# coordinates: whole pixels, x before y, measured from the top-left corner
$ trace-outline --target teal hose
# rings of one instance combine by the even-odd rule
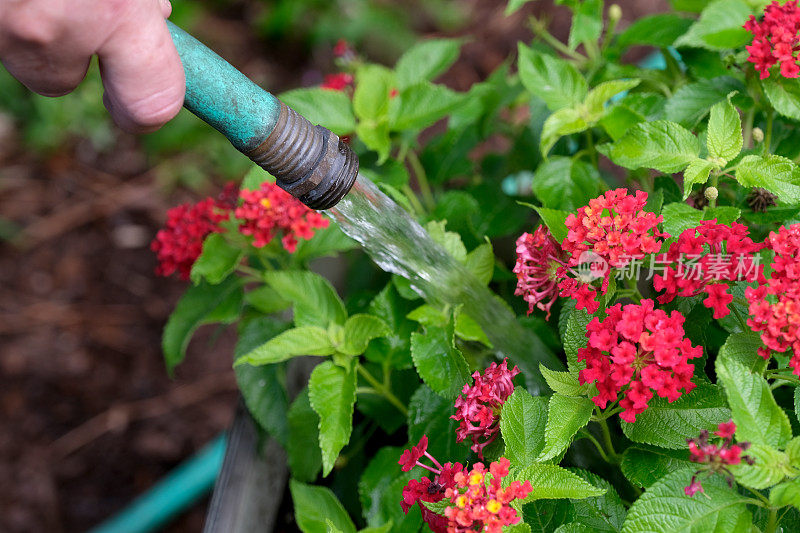
[[[165,477],[121,512],[93,529],[88,533],[148,533],[156,530],[163,526],[176,516],[191,506],[212,489],[223,462],[227,445],[227,436],[222,434],[207,445],[195,455],[174,469]]]

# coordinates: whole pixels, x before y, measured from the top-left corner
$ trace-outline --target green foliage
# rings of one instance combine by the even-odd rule
[[[550,55],[539,52],[520,43],[518,48],[519,60],[519,76],[524,86],[533,94],[543,100],[550,110],[555,112],[561,109],[575,107],[583,101],[589,91],[586,81],[579,71],[570,63]]]
[[[415,367],[423,381],[434,391],[448,398],[453,399],[459,394],[463,386],[469,380],[469,369],[463,355],[455,345],[453,327],[445,328],[431,326],[427,328],[425,334],[413,333],[411,337],[411,352]]]
[[[540,499],[551,499],[572,498],[579,499],[599,496],[605,493],[606,489],[596,487],[577,475],[557,465],[535,463],[510,473],[512,480],[529,481],[534,490],[522,501],[525,503]]]
[[[776,155],[771,155],[764,157],[753,155],[748,155],[741,160],[736,172],[736,178],[744,187],[761,187],[776,195],[782,201],[795,204],[800,203],[800,170],[794,162],[786,158]]]
[[[628,169],[650,168],[666,172],[677,172],[682,170],[700,154],[700,145],[696,137],[692,133],[676,123],[665,121],[636,124],[623,138],[611,145],[603,145],[597,148],[606,155],[615,163]]]
[[[353,410],[356,398],[356,377],[354,368],[343,368],[334,364],[330,361],[326,361],[314,368],[309,381],[309,399],[312,407],[319,416],[319,443],[322,454],[323,475],[327,476],[331,471],[340,451],[349,441],[352,430],[352,422]]]
[[[355,533],[356,529],[352,521],[344,508],[331,490],[325,487],[312,486],[291,480],[290,488],[295,510],[295,518],[300,529],[304,533],[327,533],[331,525],[343,533]]]
[[[548,416],[545,431],[545,444],[537,460],[546,461],[557,457],[568,448],[577,432],[588,423],[594,408],[594,404],[586,398],[565,396],[557,392],[552,395],[548,404]]]
[[[544,445],[544,432],[548,417],[547,399],[543,397],[534,397],[522,388],[516,388],[514,392],[503,405],[500,421],[500,427],[505,447],[505,454],[515,465],[526,466],[536,461]]]

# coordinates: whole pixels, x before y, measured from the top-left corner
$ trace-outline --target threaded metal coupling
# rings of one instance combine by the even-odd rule
[[[338,136],[329,130],[319,125],[315,126],[295,111],[281,103],[279,118],[272,132],[262,144],[247,154],[253,161],[274,176],[278,185],[312,209],[328,209],[340,201],[351,188],[357,176],[359,165],[358,158]]]

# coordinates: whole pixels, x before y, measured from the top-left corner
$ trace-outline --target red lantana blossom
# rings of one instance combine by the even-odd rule
[[[447,490],[452,489],[456,484],[455,477],[465,469],[460,463],[447,463],[442,465],[432,456],[427,452],[428,436],[423,436],[418,445],[404,451],[399,462],[404,472],[410,471],[414,466],[419,466],[434,473],[433,479],[426,477],[417,480],[411,479],[403,489],[401,507],[406,515],[416,502],[421,509],[422,517],[434,533],[447,533],[448,519],[431,511],[420,502],[437,502],[443,499]],[[425,465],[419,460],[424,456],[431,460],[434,466]]]
[[[168,210],[165,227],[157,232],[156,236],[151,243],[151,248],[157,255],[158,265],[155,270],[157,275],[168,276],[176,272],[184,281],[189,279],[192,266],[202,252],[203,241],[209,234],[224,231],[219,224],[229,218],[231,209],[235,204],[236,186],[231,184],[226,187],[217,199],[207,198],[193,205],[188,203],[179,205]]]
[[[645,210],[648,194],[640,190],[633,195],[628,194],[626,189],[620,188],[608,192],[590,201],[588,206],[581,207],[576,214],[570,214],[565,221],[569,233],[562,243],[562,248],[570,257],[568,263],[569,268],[590,266],[589,278],[603,277],[599,293],[606,294],[611,273],[609,267],[622,268],[635,259],[642,259],[646,255],[660,250],[663,239],[670,236],[657,227],[664,217]],[[596,299],[598,291],[578,274],[577,278],[567,278],[560,281],[561,296],[576,299],[578,309],[584,309],[593,314],[599,305]]]
[[[267,246],[278,233],[282,234],[281,242],[284,248],[291,253],[295,251],[299,239],[309,239],[313,237],[315,229],[328,227],[329,221],[317,212],[310,209],[297,199],[273,183],[266,182],[256,191],[243,190],[240,192],[241,204],[234,212],[234,216],[241,221],[239,231],[244,235],[253,237],[253,246],[259,248]]]
[[[745,295],[749,302],[749,312],[751,316],[747,323],[753,331],[760,332],[762,341],[766,345],[759,349],[759,354],[767,360],[773,351],[781,353],[791,349],[793,354],[788,364],[793,368],[794,374],[800,376],[800,263],[797,258],[800,257],[800,224],[795,224],[788,227],[781,227],[777,233],[770,233],[767,244],[775,253],[772,263],[772,272],[770,280],[763,280],[757,288],[747,287]]]
[[[514,499],[525,499],[533,489],[529,481],[512,481],[506,488],[502,487],[503,478],[508,475],[510,462],[504,457],[490,464],[488,476],[483,463],[476,463],[470,472],[460,472],[455,475],[455,487],[446,489],[445,495],[453,504],[445,509],[445,515],[449,521],[447,533],[501,533],[503,526],[513,525],[520,521],[520,517],[515,509],[509,505]]]
[[[616,402],[621,392],[620,405],[623,409],[619,417],[628,422],[634,422],[637,415],[645,410],[654,392],[672,402],[695,387],[691,380],[695,368],[687,360],[702,356],[703,347],[693,347],[685,335],[683,327],[684,318],[677,310],[668,315],[663,310],[655,309],[653,300],[644,299],[640,304],[616,305],[607,309],[607,317],[601,321],[596,316],[587,327],[588,347],[578,350],[578,361],[586,361],[587,367],[579,372],[579,383],[595,383],[598,391],[593,400],[598,407],[604,408],[610,403]]]
[[[354,55],[354,53],[348,42],[344,39],[339,39],[335,45],[333,49],[333,53],[335,57],[340,58],[344,58],[351,55]]]
[[[323,83],[319,86],[323,89],[338,91],[342,91],[351,86],[354,80],[353,75],[346,73],[337,73],[333,74],[325,75]]]
[[[800,67],[797,62],[797,53],[800,48],[798,37],[800,30],[800,11],[797,0],[794,0],[781,4],[776,0],[765,8],[763,19],[759,21],[753,16],[745,23],[744,28],[752,33],[754,38],[752,44],[745,47],[749,53],[748,61],[754,63],[756,69],[760,74],[760,79],[769,78],[769,69],[776,64],[780,64],[780,74],[787,78],[797,78],[800,73]]]
[[[721,442],[715,444],[710,442],[710,436],[707,430],[701,431],[699,437],[694,439],[687,439],[690,453],[690,461],[705,465],[691,477],[690,485],[684,488],[686,496],[692,496],[698,492],[703,492],[702,486],[698,478],[700,474],[710,475],[717,473],[724,475],[729,485],[733,486],[734,476],[726,466],[741,464],[742,460],[751,465],[755,463],[751,457],[740,454],[749,448],[750,443],[746,442],[733,443],[733,436],[736,430],[736,426],[732,420],[719,424],[715,434],[721,438]]]
[[[552,306],[559,294],[558,281],[563,275],[563,270],[566,265],[566,255],[557,242],[552,236],[546,226],[539,226],[533,234],[524,233],[516,240],[516,249],[517,259],[513,271],[517,276],[517,286],[514,294],[522,297],[529,304],[528,314],[532,313],[535,307],[547,313],[546,318],[550,318]]]
[[[729,305],[734,298],[729,292],[729,284],[738,281],[754,282],[763,279],[763,270],[758,253],[765,245],[753,242],[749,237],[749,231],[746,226],[735,222],[729,225],[719,224],[715,220],[703,221],[699,227],[689,229],[682,232],[677,241],[671,244],[668,251],[659,260],[665,267],[663,274],[654,276],[654,288],[665,292],[657,298],[660,304],[672,301],[676,296],[689,297],[705,292],[708,296],[703,301],[704,305],[714,311],[713,316],[716,320],[730,314]]]
[[[455,401],[456,414],[450,417],[460,422],[459,426],[456,431],[458,443],[469,437],[472,441],[471,449],[482,459],[483,455],[483,449],[495,439],[499,431],[499,419],[502,406],[515,389],[511,379],[520,372],[517,366],[510,370],[507,366],[508,360],[504,359],[501,364],[493,362],[482,375],[477,371],[473,375],[474,381],[473,385],[465,384],[461,394]]]

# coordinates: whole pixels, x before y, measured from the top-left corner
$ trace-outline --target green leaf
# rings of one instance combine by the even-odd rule
[[[551,209],[544,207],[530,206],[534,208],[550,231],[553,236],[558,242],[562,242],[567,237],[567,229],[565,223],[565,221],[569,213],[565,211]]]
[[[744,515],[749,519],[749,512],[747,508],[748,498],[728,487],[722,476],[710,476],[702,480],[705,495],[686,496],[683,489],[689,485],[694,469],[680,469],[669,474],[654,484],[640,497],[635,501],[629,510],[623,529],[623,533],[673,533],[678,531],[696,533],[722,533],[744,531],[738,528]],[[749,531],[749,522],[745,531]]]
[[[696,184],[705,184],[709,177],[711,171],[714,167],[714,164],[705,159],[697,158],[691,162],[684,172],[684,185],[683,200],[686,200],[692,192],[692,187]]]
[[[298,356],[326,356],[331,355],[335,352],[335,348],[330,339],[327,330],[314,326],[304,326],[291,329],[279,334],[260,346],[252,350],[238,359],[235,365],[247,364],[255,366],[282,362]]]
[[[351,133],[355,130],[355,120],[352,103],[349,97],[345,92],[319,88],[301,88],[282,93],[279,99],[284,103],[315,124],[319,124],[329,129],[338,135],[343,135]]]
[[[703,211],[698,210],[684,203],[671,203],[664,206],[661,213],[664,218],[663,225],[664,231],[674,237],[678,237],[682,233],[687,230],[699,226],[702,220],[703,215]]]
[[[552,113],[546,120],[543,126],[540,143],[540,147],[542,154],[546,156],[559,138],[565,135],[582,132],[589,127],[583,115],[579,110],[572,108],[562,108]]]
[[[244,301],[255,309],[264,314],[271,314],[286,309],[291,306],[291,302],[287,301],[280,297],[276,291],[268,286],[264,285],[248,291],[244,294]]]
[[[744,365],[749,372],[760,374],[766,369],[767,363],[757,352],[758,348],[762,347],[763,345],[759,334],[754,332],[732,333],[727,339],[725,343],[720,349],[718,355],[718,359],[732,359]]]
[[[588,340],[586,336],[586,328],[592,319],[592,315],[588,314],[585,310],[573,310],[568,317],[565,329],[562,335],[562,341],[567,358],[568,368],[571,374],[576,374],[583,368],[585,368],[585,362],[577,362],[577,354],[578,350],[587,346]]]
[[[788,118],[796,120],[800,120],[800,85],[796,79],[787,79],[777,75],[773,75],[766,79],[761,81],[764,92],[773,108],[780,114]]]
[[[309,380],[309,398],[314,411],[320,416],[319,429],[319,442],[322,453],[323,475],[326,476],[330,473],[341,450],[349,441],[352,430],[352,422],[353,410],[356,397],[356,375],[354,370],[334,365],[331,361],[326,361],[314,368]]]
[[[391,334],[391,330],[387,324],[379,318],[371,315],[363,314],[357,314],[348,318],[344,327],[344,343],[337,349],[346,355],[359,355],[365,352],[370,341],[373,339],[386,336]]]
[[[555,499],[570,498],[577,499],[600,496],[605,493],[605,489],[598,488],[571,472],[557,465],[535,463],[521,469],[514,469],[509,480],[530,481],[533,491],[521,503],[542,499]]]
[[[572,25],[568,40],[569,47],[573,50],[583,43],[596,43],[601,35],[603,26],[603,0],[585,0],[577,4],[573,9],[573,16]]]
[[[775,401],[767,381],[761,376],[752,374],[745,365],[731,358],[718,358],[716,362],[716,371],[718,379],[723,385],[727,394],[733,420],[737,427],[736,436],[739,441],[748,441],[754,444],[761,444],[776,447],[782,447],[788,442],[792,435],[788,417]]]
[[[356,72],[356,86],[353,97],[353,107],[356,117],[360,120],[367,120],[378,123],[381,119],[388,117],[390,94],[396,83],[394,73],[382,66],[371,64],[360,66]]]
[[[690,83],[679,88],[667,102],[665,108],[665,114],[667,119],[693,129],[705,116],[715,104],[726,99],[727,95],[734,91],[739,91],[744,95],[746,90],[742,82],[731,77],[724,76],[716,78],[701,80],[695,83]]]
[[[458,58],[464,40],[458,39],[431,39],[416,43],[403,54],[397,62],[395,69],[397,84],[397,88],[401,91],[406,88],[423,81],[431,81],[447,70]]]
[[[771,504],[776,507],[781,507],[791,505],[800,510],[800,479],[794,479],[777,485],[771,489],[769,497]]]
[[[586,397],[570,397],[555,393],[551,396],[548,406],[548,417],[545,432],[545,445],[537,460],[541,462],[557,457],[568,448],[577,432],[589,423],[594,407],[593,402]]]
[[[640,123],[633,127],[624,137],[612,144],[601,145],[602,151],[616,164],[630,169],[645,168],[655,169],[668,173],[674,173],[682,170],[697,157],[700,151],[700,145],[698,139],[689,131],[678,124],[667,121],[655,121],[647,123]]]
[[[602,117],[605,111],[605,106],[610,99],[621,92],[630,90],[639,85],[642,80],[636,79],[628,80],[613,80],[601,83],[589,92],[585,100],[584,105],[590,118],[589,122],[593,124]]]
[[[798,472],[790,466],[789,456],[773,447],[760,444],[753,444],[745,453],[755,461],[752,466],[744,462],[738,465],[733,465],[729,468],[735,476],[737,482],[748,487],[759,490],[768,488],[780,482],[787,476],[795,477]]]
[[[583,206],[587,205],[589,200],[598,196],[601,185],[601,178],[597,169],[583,160],[560,156],[554,156],[539,165],[534,175],[531,187],[537,198],[548,208],[571,212]]]
[[[461,339],[469,341],[473,341],[482,343],[486,346],[491,348],[493,345],[481,326],[472,318],[461,310],[460,306],[455,315],[455,327],[454,331],[456,336]]]
[[[750,8],[744,0],[717,0],[708,5],[702,12],[699,20],[683,35],[674,42],[675,46],[701,47],[711,50],[723,50],[737,48],[747,43],[751,37],[750,33],[744,29],[742,21],[746,21],[751,13]]]
[[[418,468],[409,472],[401,472],[396,467],[402,452],[402,448],[386,446],[378,450],[370,460],[363,472],[358,483],[358,492],[364,517],[369,525],[375,526],[389,522],[398,523],[403,519],[404,514],[397,503],[398,499],[393,499],[392,488],[393,482],[402,483],[397,493],[397,498],[402,498],[401,493],[403,485],[410,479],[418,477],[417,472]]]
[[[542,375],[545,379],[549,387],[555,392],[565,396],[585,396],[589,389],[589,384],[580,385],[577,376],[570,372],[564,372],[554,371],[549,369],[540,363],[539,368]]]
[[[505,10],[505,15],[508,16],[512,14],[521,8],[525,4],[534,0],[508,0],[507,6]]]
[[[465,261],[465,265],[470,272],[482,283],[487,286],[494,274],[495,258],[492,245],[488,242],[480,245],[467,254]]]
[[[458,233],[452,232],[446,230],[446,221],[440,221],[434,220],[427,223],[425,228],[433,240],[444,248],[451,255],[459,261],[463,263],[466,259],[467,254],[466,249]]]
[[[322,465],[322,459],[319,446],[314,444],[319,442],[319,417],[310,404],[307,387],[301,392],[290,405],[287,415],[288,429],[288,444],[286,448],[289,468],[294,479],[306,482],[313,482],[317,477]]]
[[[358,243],[346,235],[338,225],[330,224],[327,228],[316,230],[313,237],[309,240],[301,239],[298,243],[295,253],[293,254],[297,261],[305,261],[309,259],[336,255],[339,252],[350,250],[359,247]]]
[[[743,144],[742,126],[740,117],[738,112],[728,99],[716,104],[711,108],[707,136],[707,147],[711,157],[723,159],[726,163],[734,159],[741,151]]]
[[[790,204],[800,203],[800,170],[794,162],[789,159],[775,155],[764,157],[751,155],[743,157],[736,171],[736,179],[745,187],[761,187],[777,195],[780,200]]]
[[[356,529],[347,512],[331,490],[326,487],[307,485],[291,479],[290,486],[297,525],[303,533],[328,533],[328,522],[343,533],[355,533]]]
[[[643,488],[648,487],[669,473],[683,468],[687,468],[693,465],[689,460],[686,450],[671,450],[640,445],[634,445],[624,451],[620,467],[624,475],[633,485]]]
[[[542,99],[551,111],[557,111],[562,108],[575,107],[583,101],[587,94],[588,88],[586,81],[578,70],[571,64],[563,60],[532,49],[520,43],[518,51],[518,64],[520,80],[530,93]]]
[[[413,333],[411,337],[411,351],[414,364],[421,378],[431,389],[445,397],[452,399],[457,397],[464,385],[469,379],[469,369],[463,355],[453,344],[452,331],[450,332],[441,327],[429,326],[425,334]]]
[[[800,468],[800,437],[794,437],[786,444],[785,450],[788,456],[790,461],[790,465],[796,468]]]
[[[442,85],[437,85],[430,82],[420,82],[405,89],[396,97],[392,101],[390,105],[391,110],[389,123],[391,131],[402,131],[409,130],[418,131],[430,126],[460,106],[464,101],[464,95],[455,92]]]
[[[230,277],[224,281],[216,285],[201,284],[196,286],[190,286],[178,302],[167,322],[163,332],[162,348],[169,373],[185,358],[186,349],[194,331],[201,325],[205,323],[208,316],[212,314],[219,306],[237,295],[241,298],[241,282],[234,277]]]
[[[294,303],[294,321],[297,326],[316,326],[327,328],[331,322],[343,325],[347,316],[344,305],[334,289],[326,279],[315,273],[307,271],[272,271],[264,273],[265,281],[282,297]]]
[[[389,134],[388,117],[379,121],[367,120],[359,123],[356,128],[356,135],[364,144],[369,149],[375,151],[378,155],[379,163],[383,163],[388,158],[391,147],[391,140]],[[382,190],[387,191],[395,190],[387,184],[382,184]]]
[[[691,392],[683,395],[676,401],[669,403],[666,399],[655,397],[649,401],[649,407],[643,412],[638,414],[635,423],[621,422],[623,433],[634,442],[655,445],[665,448],[682,449],[686,447],[686,439],[696,437],[702,429],[713,430],[720,423],[730,419],[730,413],[721,390],[713,385],[700,384]]]
[[[703,220],[709,220],[716,219],[718,223],[728,225],[740,218],[741,214],[741,210],[735,207],[729,206],[719,206],[712,208],[707,206],[704,210]]]
[[[635,21],[623,32],[618,36],[617,43],[624,48],[633,45],[647,45],[660,48],[671,46],[677,38],[684,34],[693,23],[692,19],[685,18],[675,14],[658,14],[641,18]]]
[[[517,387],[503,405],[500,420],[500,427],[502,436],[505,443],[505,455],[514,465],[526,466],[534,462],[544,446],[544,432],[547,420],[547,397],[533,397],[523,388]]]
[[[409,442],[415,445],[423,435],[427,435],[429,439],[428,452],[435,457],[447,457],[449,461],[456,462],[465,460],[469,451],[467,447],[457,443],[455,434],[458,423],[450,417],[454,414],[453,402],[438,395],[426,385],[422,385],[414,393],[409,403],[408,412],[408,432]]]
[[[606,490],[603,495],[582,499],[573,499],[572,504],[574,511],[574,524],[581,526],[583,531],[598,533],[603,532],[613,533],[621,531],[626,514],[626,509],[622,501],[612,485],[608,481],[593,473],[578,469],[571,469],[574,473],[594,486]]]
[[[229,244],[221,234],[213,233],[204,240],[202,252],[192,267],[190,277],[195,286],[204,280],[213,285],[219,284],[229,276],[236,268],[243,254],[242,250]]]

